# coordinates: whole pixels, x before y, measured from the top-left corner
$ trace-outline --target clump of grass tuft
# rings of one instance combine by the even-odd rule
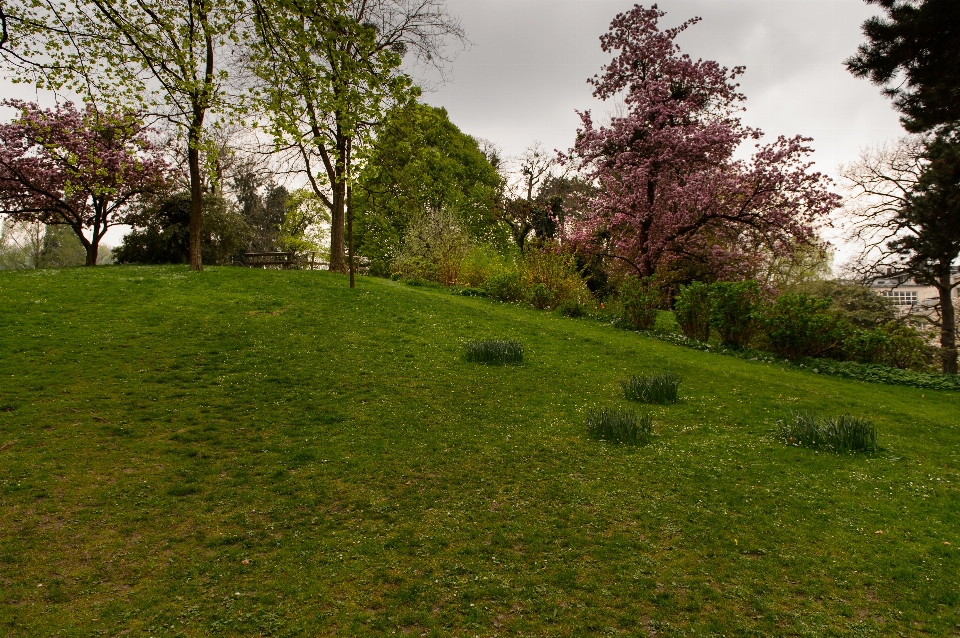
[[[492,340],[470,342],[466,346],[466,359],[470,362],[498,365],[510,363],[517,364],[523,362],[524,352],[522,344],[516,341]]]
[[[593,438],[618,443],[643,444],[649,443],[652,437],[652,417],[648,414],[637,415],[633,410],[622,410],[605,408],[598,411],[589,411],[587,417],[587,428],[589,435]]]
[[[663,404],[676,402],[678,398],[678,387],[681,380],[678,376],[672,373],[667,372],[650,375],[634,376],[622,382],[622,386],[625,398],[634,401]]]
[[[782,427],[780,433],[781,439],[788,444],[809,447],[824,447],[839,451],[872,451],[877,449],[877,436],[875,426],[865,419],[846,414],[824,419],[819,418],[810,412],[798,412],[793,415],[793,419]]]

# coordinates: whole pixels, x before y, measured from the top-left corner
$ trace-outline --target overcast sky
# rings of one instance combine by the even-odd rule
[[[677,41],[690,57],[716,60],[726,67],[747,66],[740,85],[747,97],[744,123],[761,128],[768,136],[801,134],[813,138],[818,169],[833,175],[838,165],[858,158],[860,148],[902,135],[897,115],[875,85],[851,76],[842,64],[863,40],[860,24],[877,11],[862,0],[662,0],[658,6],[668,14],[661,21],[662,29],[698,15],[703,20],[683,33]],[[448,0],[449,11],[459,17],[473,45],[456,57],[447,82],[425,95],[426,102],[447,108],[451,118],[464,132],[496,142],[507,155],[517,155],[536,140],[548,148],[566,150],[571,146],[579,123],[575,110],[592,109],[597,115],[611,112],[611,105],[593,100],[587,78],[597,73],[610,58],[600,50],[599,39],[617,13],[630,9],[632,2],[621,0]]]

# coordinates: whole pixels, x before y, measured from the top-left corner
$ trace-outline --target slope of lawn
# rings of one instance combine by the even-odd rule
[[[106,267],[0,274],[0,636],[572,636],[576,635],[761,636],[960,635],[960,394],[868,384],[685,349],[601,324],[389,281],[361,278],[352,292],[344,277],[327,273],[211,268],[199,275],[180,267]],[[623,447],[587,440],[584,425],[588,408],[629,406],[619,395],[621,378],[664,369],[683,377],[678,405],[643,407],[654,415],[656,438],[647,447]],[[777,421],[800,409],[867,416],[879,427],[881,451],[870,454],[839,454],[785,446],[774,437]],[[484,338],[518,339],[526,346],[525,363],[493,368],[464,361],[464,342]]]

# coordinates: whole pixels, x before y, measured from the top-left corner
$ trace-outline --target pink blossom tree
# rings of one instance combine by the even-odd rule
[[[9,123],[0,124],[0,213],[15,221],[39,222],[51,225],[68,225],[74,232],[86,250],[86,266],[96,265],[100,241],[111,226],[122,223],[130,207],[145,197],[160,192],[166,181],[168,166],[159,149],[150,139],[148,130],[134,112],[102,112],[90,105],[80,112],[69,102],[54,109],[42,110],[37,104],[7,99],[1,104],[18,109],[20,115]]]
[[[601,74],[589,80],[598,99],[621,99],[627,114],[613,117],[608,126],[596,126],[589,111],[579,113],[583,126],[567,159],[580,164],[599,189],[590,202],[589,211],[575,226],[572,239],[592,252],[617,261],[638,276],[647,276],[683,257],[698,260],[722,278],[754,271],[763,259],[794,249],[798,242],[814,242],[816,224],[839,204],[839,197],[829,192],[829,179],[810,170],[808,138],[782,138],[758,148],[750,161],[733,159],[736,149],[747,140],[760,140],[761,131],[743,126],[737,115],[744,99],[735,81],[744,68],[727,69],[712,61],[693,60],[673,42],[678,34],[699,21],[698,17],[661,32],[657,23],[666,13],[637,6],[613,19],[609,32],[601,37],[602,50],[616,54]]]

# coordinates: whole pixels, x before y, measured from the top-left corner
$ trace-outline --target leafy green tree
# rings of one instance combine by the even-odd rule
[[[391,106],[408,102],[420,93],[401,66],[406,53],[426,62],[441,62],[445,37],[463,38],[462,28],[445,13],[443,0],[253,0],[253,13],[257,34],[251,68],[260,79],[259,101],[269,118],[269,128],[278,148],[288,150],[331,215],[330,270],[346,272],[345,220],[350,227],[352,190],[356,162],[362,158],[371,129]]]
[[[412,226],[429,214],[435,216],[439,210],[452,215],[467,238],[478,243],[504,244],[506,239],[495,215],[500,178],[496,170],[481,151],[475,139],[461,132],[449,119],[445,109],[412,103],[390,111],[380,128],[358,183],[356,198],[358,252],[370,260],[371,273],[383,276],[389,275],[393,263],[404,251],[404,240]]]
[[[152,264],[175,263],[188,263],[191,256],[191,238],[192,200],[190,194],[181,192],[162,199],[131,217],[132,231],[125,236],[113,255],[116,263],[143,263]],[[207,194],[204,198],[204,224],[201,235],[202,257],[205,262],[217,264],[229,263],[234,256],[244,250],[248,239],[247,225],[241,215],[222,198],[213,194]]]
[[[5,219],[0,225],[0,269],[11,269],[11,270],[81,266],[86,263],[86,250],[69,227],[61,225],[46,225],[38,221],[16,221],[12,219]]]
[[[81,266],[86,263],[86,251],[84,247],[70,228],[63,225],[48,225],[43,238],[43,243],[41,251],[40,267],[48,267],[55,268]]]
[[[879,328],[896,319],[896,310],[891,300],[878,294],[868,286],[853,283],[832,281],[812,281],[798,286],[797,291],[817,298],[830,300],[830,311],[842,317],[857,328],[870,330]]]
[[[330,214],[313,192],[307,189],[298,189],[286,195],[283,202],[284,210],[283,220],[279,228],[278,241],[281,249],[299,254],[311,253],[321,261],[329,260],[328,243],[329,237],[327,229],[330,222]],[[269,196],[266,201],[272,201]]]

